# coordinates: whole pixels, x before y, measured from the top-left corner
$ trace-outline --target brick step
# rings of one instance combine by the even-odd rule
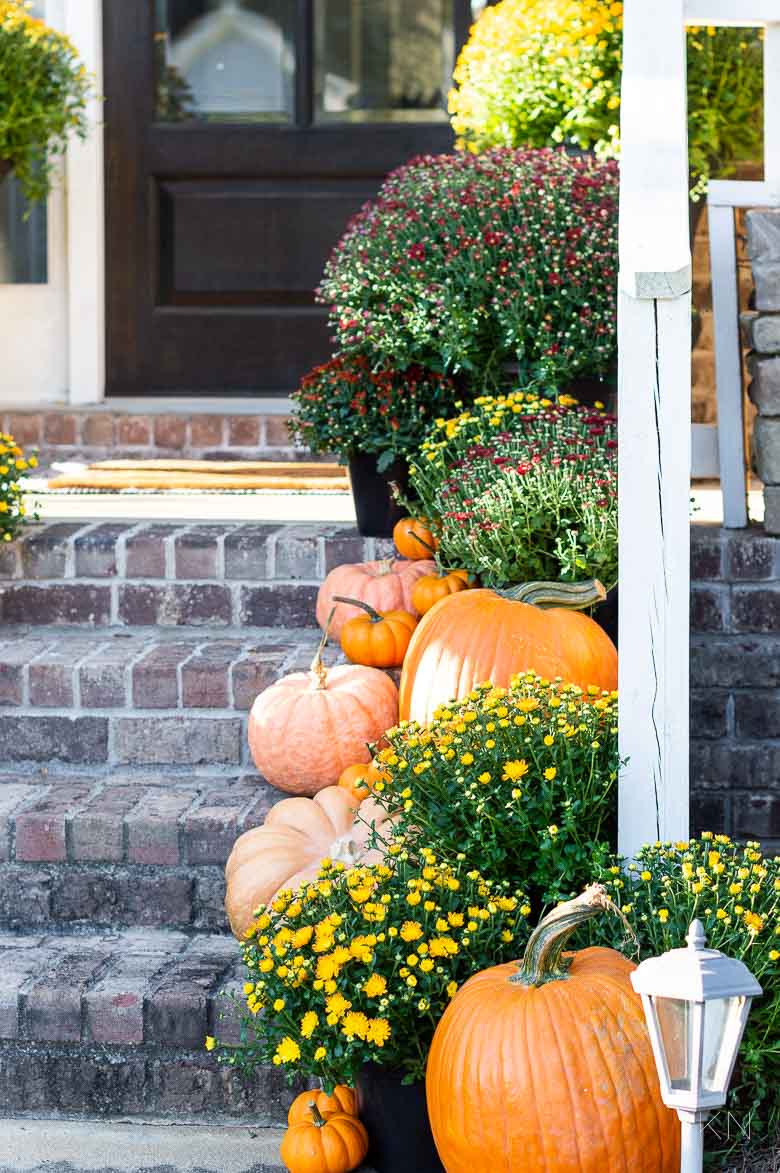
[[[262,823],[270,807],[285,795],[251,773],[219,778],[181,773],[113,770],[105,773],[5,773],[0,776],[0,925],[7,930],[85,928],[90,926],[172,928],[188,933],[228,931],[224,908],[224,865],[238,835]]]
[[[332,523],[285,525],[278,523],[203,524],[150,522],[52,523],[30,527],[22,538],[0,549],[0,619],[5,623],[81,625],[90,627],[121,626],[287,627],[312,626],[318,586],[330,569],[343,563],[392,556],[392,542],[359,536],[355,528]]]
[[[200,628],[85,629],[0,626],[0,763],[78,764],[129,766],[201,766],[230,771],[248,763],[247,713],[257,695],[285,673],[307,669],[320,639],[319,629],[289,629],[211,632]],[[326,664],[344,658],[337,645],[324,651]]]
[[[229,993],[240,991],[241,977],[237,943],[230,936],[204,933],[189,936],[169,930],[145,929],[52,935],[32,928],[20,935],[0,934],[0,1102],[6,1115],[62,1114],[91,1117],[153,1117],[195,1121],[235,1119],[264,1126],[282,1125],[292,1095],[276,1068],[259,1070],[250,1082],[242,1082],[233,1070],[219,1066],[202,1044],[209,1034],[231,1043],[238,1040],[238,1026]]]
[[[165,457],[193,459],[269,459],[282,460],[313,459],[306,449],[294,446],[287,430],[289,415],[283,411],[259,411],[252,403],[239,406],[232,410],[224,400],[215,413],[195,411],[183,405],[181,410],[163,410],[143,409],[139,411],[112,410],[110,403],[99,409],[70,410],[64,409],[7,410],[0,412],[0,431],[10,432],[23,447],[38,447],[42,461],[48,465],[51,461]]]

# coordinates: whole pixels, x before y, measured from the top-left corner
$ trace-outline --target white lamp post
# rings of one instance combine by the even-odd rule
[[[676,1110],[682,1125],[681,1173],[700,1173],[703,1165],[703,1124],[713,1110],[724,1105],[752,999],[763,994],[760,985],[743,963],[716,950],[707,948],[702,924],[694,919],[687,937],[688,946],[645,961],[630,975],[635,991],[641,994],[665,1105]]]

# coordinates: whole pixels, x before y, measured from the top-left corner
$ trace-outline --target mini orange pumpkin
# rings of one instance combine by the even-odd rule
[[[448,1173],[520,1169],[525,1173],[598,1173],[622,1169],[638,1173],[678,1173],[680,1127],[675,1113],[663,1104],[641,1001],[630,985],[631,962],[615,950],[595,946],[562,958],[562,950],[572,931],[609,904],[605,889],[595,884],[579,897],[552,910],[530,937],[522,964],[508,962],[475,975],[458,991],[438,1024],[429,1055],[426,1079],[428,1111],[437,1150]]]
[[[401,666],[417,622],[416,616],[404,610],[377,611],[368,604],[348,597],[334,596],[334,601],[358,606],[365,614],[348,620],[341,631],[341,646],[348,658],[354,663],[375,668],[396,668]]]
[[[396,686],[387,674],[374,668],[346,664],[327,670],[321,660],[327,629],[308,673],[299,672],[286,676],[260,694],[255,701],[249,716],[248,734],[250,750],[257,769],[273,786],[291,793],[312,795],[322,788],[336,784],[341,773],[350,764],[363,760],[368,763],[372,757],[367,745],[377,742],[397,721],[398,695]]]
[[[478,684],[488,681],[506,688],[515,674],[528,670],[553,680],[557,677],[586,689],[590,684],[609,691],[617,688],[618,654],[610,638],[582,609],[604,600],[604,587],[596,581],[585,583],[530,583],[502,592],[486,589],[471,590],[445,597],[428,611],[415,629],[404,663],[400,689],[400,718],[427,724],[440,704],[464,697]]]
[[[331,571],[322,584],[318,593],[316,609],[317,622],[324,630],[333,609],[334,596],[345,596],[368,604],[378,611],[403,610],[415,614],[411,599],[412,588],[419,577],[436,572],[436,562],[425,560],[385,560],[342,565]],[[339,638],[344,625],[350,619],[359,615],[359,608],[353,604],[337,603],[331,621],[331,631],[334,638]]]
[[[338,1113],[354,1116],[358,1115],[356,1090],[344,1085],[337,1085],[334,1089],[333,1095],[329,1095],[323,1090],[316,1090],[299,1093],[288,1111],[288,1126],[311,1120],[311,1108],[315,1106],[323,1117],[327,1118]]]
[[[402,556],[411,560],[430,559],[438,546],[438,542],[424,519],[411,517],[400,519],[395,525],[393,531],[393,539],[397,549]]]
[[[367,1154],[369,1145],[367,1132],[364,1126],[355,1116],[339,1113],[326,1117],[315,1106],[309,1110],[309,1119],[289,1127],[282,1141],[280,1151],[281,1159],[291,1173],[349,1173],[359,1167]]]
[[[373,761],[367,764],[362,763],[349,766],[344,770],[338,781],[338,786],[344,789],[360,803],[369,796],[377,780],[390,777],[378,769]]]
[[[416,582],[412,592],[412,603],[421,616],[425,614],[441,599],[453,594],[469,589],[470,585],[468,570],[458,569],[453,571],[424,576]]]

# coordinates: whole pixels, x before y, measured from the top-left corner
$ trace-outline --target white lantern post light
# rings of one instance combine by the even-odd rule
[[[681,1173],[700,1173],[703,1166],[703,1124],[712,1111],[724,1105],[752,1000],[762,994],[761,986],[743,963],[716,950],[707,948],[702,924],[694,919],[687,936],[688,946],[646,960],[630,975],[635,991],[641,994],[665,1105],[676,1110],[682,1125]]]

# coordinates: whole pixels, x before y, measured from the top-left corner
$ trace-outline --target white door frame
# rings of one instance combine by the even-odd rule
[[[67,150],[67,224],[68,324],[69,346],[68,369],[69,403],[89,404],[103,401],[105,387],[105,200],[102,91],[103,87],[102,0],[65,0],[64,27],[95,81],[95,91],[88,108],[89,135],[84,143],[74,139]]]

